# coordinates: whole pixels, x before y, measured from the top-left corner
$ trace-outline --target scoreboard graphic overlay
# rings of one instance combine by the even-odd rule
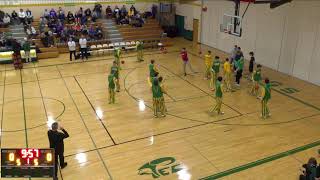
[[[53,177],[55,169],[55,160],[54,149],[43,149],[25,148],[17,149],[1,149],[1,178],[17,178],[39,177],[48,178]]]

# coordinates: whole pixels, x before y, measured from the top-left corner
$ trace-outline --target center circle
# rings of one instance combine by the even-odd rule
[[[31,112],[26,110],[26,109],[37,108],[32,106],[37,105],[43,106],[43,103],[46,107],[48,103],[49,105],[55,107],[53,112],[51,113],[55,115],[54,116],[53,119],[57,120],[58,118],[62,116],[65,111],[65,106],[63,102],[59,100],[54,98],[44,97],[32,97],[28,98],[24,98],[24,109],[26,116]],[[9,114],[13,114],[17,112],[10,112],[11,109],[14,110],[18,107],[23,106],[21,105],[17,104],[22,102],[22,99],[14,99],[16,100],[11,100],[3,103],[4,108],[3,106],[4,111],[7,107],[6,113]],[[45,126],[47,125],[47,119],[43,119],[42,121],[39,121],[39,123],[30,127],[26,128],[27,130],[34,129],[38,127]],[[2,132],[12,132],[25,131],[24,127],[23,129],[2,129]],[[32,109],[32,113],[37,112],[38,109]],[[2,119],[2,123],[6,123],[4,118]],[[60,108],[55,108],[57,107],[62,107]],[[3,118],[4,117],[6,116],[1,117]]]

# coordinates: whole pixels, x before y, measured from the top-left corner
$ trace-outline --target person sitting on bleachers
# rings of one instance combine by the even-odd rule
[[[22,10],[24,9],[20,9],[19,14],[18,12],[18,16],[21,24],[22,23],[25,24],[26,13]]]
[[[33,17],[32,13],[28,8],[26,11],[26,19],[28,24],[31,24],[32,20],[33,22]]]
[[[8,27],[8,26],[11,22],[11,20],[7,12],[2,20],[3,21],[3,25],[4,27]]]
[[[128,11],[128,15],[129,17],[133,17],[135,15],[135,11],[134,10],[130,8],[129,13]]]
[[[73,30],[76,32],[81,32],[81,27],[80,23],[77,23],[73,25]]]
[[[95,34],[97,39],[99,39],[103,38],[103,34],[102,29],[100,26],[96,25],[96,29],[95,27],[96,31],[96,33]]]
[[[0,11],[0,19],[1,21],[4,17],[5,15],[5,12],[1,10]]]
[[[133,5],[130,7],[130,11],[134,12],[133,13],[133,15],[136,15],[137,12],[135,7]]]
[[[129,24],[129,18],[127,15],[125,18],[120,20],[120,24],[122,25],[126,25]]]
[[[132,26],[137,27],[142,27],[144,23],[144,22],[140,14],[138,12],[136,16],[134,16]]]
[[[307,164],[302,165],[303,169],[301,169],[302,173],[299,178],[299,180],[320,180],[320,166],[318,166],[316,159],[312,157],[312,158],[309,159]]]
[[[92,22],[96,22],[96,21],[99,17],[98,16],[98,12],[94,11],[93,11],[91,19]]]
[[[94,25],[90,25],[90,27],[88,31],[88,36],[89,34],[90,39],[95,39],[96,37],[96,31],[93,26]]]
[[[52,8],[50,11],[50,18],[55,19],[57,18],[57,14],[55,10]]]
[[[77,18],[81,19],[83,15],[83,8],[81,6],[76,15]]]
[[[113,15],[116,19],[117,13],[120,17],[120,10],[116,4],[114,11],[113,10]]]
[[[50,14],[47,9],[45,9],[43,15],[44,18],[49,19],[50,15]]]
[[[84,13],[86,14],[84,15],[88,17],[86,18],[91,17],[92,13],[90,9],[91,8],[87,8]]]
[[[11,16],[13,23],[17,23],[19,21],[18,16],[18,15],[14,9],[13,12],[12,11]]]
[[[71,24],[75,22],[75,19],[74,15],[70,12],[72,11],[69,11],[67,16],[67,20],[68,24]]]
[[[112,18],[112,10],[110,6],[107,6],[106,11],[106,17],[108,18]]]
[[[96,13],[96,19],[101,18],[102,9],[102,5],[98,3],[99,4],[95,4],[93,11],[93,13]]]
[[[60,21],[63,22],[64,22],[65,18],[65,14],[63,9],[60,7],[59,6],[58,15],[58,19],[62,20]]]
[[[127,14],[127,10],[125,5],[123,5],[120,11],[121,11],[121,14],[124,14],[124,18]]]

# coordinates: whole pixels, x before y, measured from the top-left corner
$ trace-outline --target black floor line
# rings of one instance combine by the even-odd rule
[[[96,115],[96,116],[99,120],[100,123],[103,127],[109,136],[115,146],[117,144],[109,131],[106,126],[103,122],[103,121],[99,116],[96,111],[96,110],[86,94],[83,89],[76,77],[74,75],[74,79],[79,87],[86,98],[92,109]]]

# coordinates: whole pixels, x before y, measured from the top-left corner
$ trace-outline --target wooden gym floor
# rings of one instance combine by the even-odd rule
[[[40,148],[48,147],[47,130],[47,121],[57,120],[61,122],[71,137],[65,140],[65,154],[68,167],[62,170],[59,177],[65,180],[146,179],[153,179],[151,174],[139,175],[139,168],[148,162],[165,157],[173,157],[180,170],[172,172],[172,164],[163,169],[156,169],[161,179],[212,179],[220,177],[226,179],[297,179],[300,166],[312,156],[317,157],[320,141],[320,104],[319,87],[263,67],[263,76],[278,82],[273,88],[270,106],[272,117],[266,120],[260,119],[260,102],[248,94],[249,80],[243,79],[240,90],[224,94],[223,105],[224,116],[212,116],[207,112],[215,103],[207,81],[203,79],[204,64],[202,58],[198,57],[198,48],[192,48],[192,42],[176,38],[174,46],[169,48],[167,54],[162,54],[157,50],[149,50],[145,52],[145,62],[141,63],[136,62],[135,53],[124,54],[121,75],[121,92],[116,94],[116,105],[108,105],[107,76],[114,57],[110,56],[91,57],[87,62],[69,62],[67,53],[56,59],[42,60],[34,64],[26,64],[22,70],[14,70],[12,65],[1,65],[0,94],[1,130],[1,148],[28,147]],[[165,118],[153,118],[150,90],[146,81],[148,74],[147,66],[151,58],[156,59],[157,67],[164,78],[169,96],[165,96],[169,115]],[[186,77],[182,76],[179,49],[183,46],[187,47],[193,68],[198,72]],[[221,52],[213,50],[213,55],[226,56]]]

